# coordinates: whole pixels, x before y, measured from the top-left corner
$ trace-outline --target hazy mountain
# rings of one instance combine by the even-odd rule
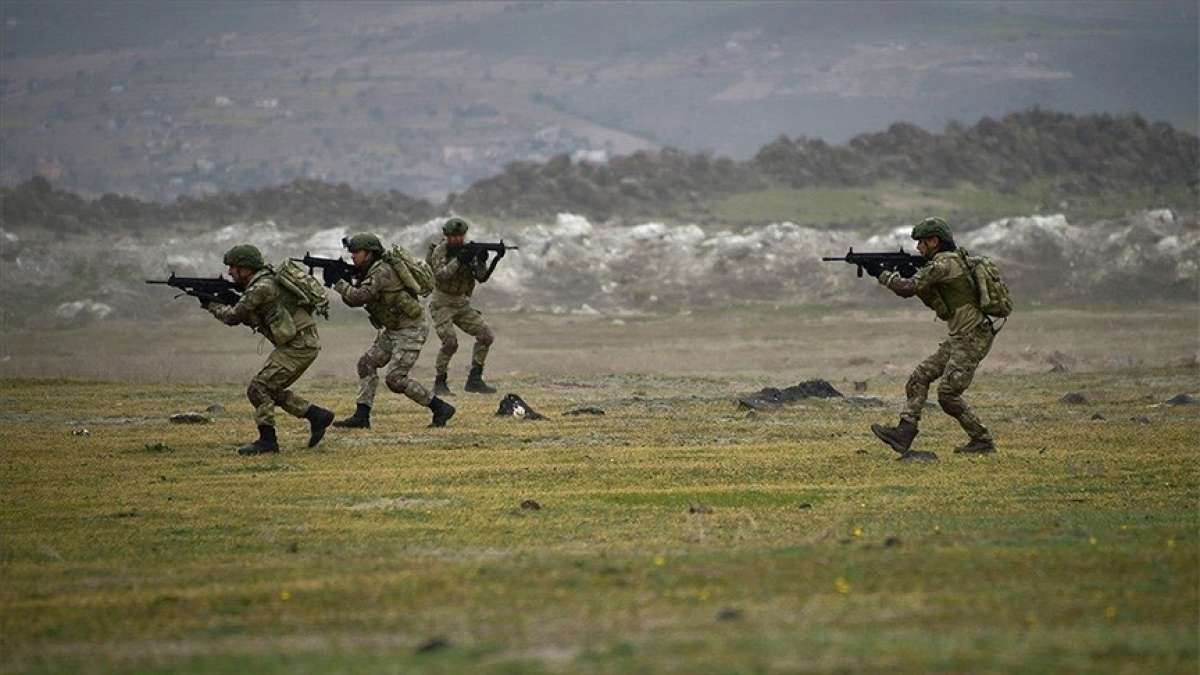
[[[395,190],[435,200],[498,172],[514,160],[543,161],[563,152],[593,159],[668,146],[746,159],[783,133],[841,143],[858,133],[882,130],[900,120],[937,132],[951,119],[973,120],[1039,105],[1067,112],[1135,113],[1194,132],[1197,124],[1197,9],[1194,2],[1140,3],[798,3],[533,3],[19,2],[0,3],[0,181],[12,185],[38,172],[64,188],[87,193],[118,192],[152,199],[280,184],[300,177],[342,182],[367,191]]]

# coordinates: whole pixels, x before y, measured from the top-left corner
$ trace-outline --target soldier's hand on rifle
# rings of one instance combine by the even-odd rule
[[[474,256],[472,251],[468,248],[464,246],[459,248],[456,253],[456,257],[460,264],[469,264]]]
[[[198,297],[199,305],[204,309],[208,309],[211,303],[213,302],[209,299],[204,297]]]
[[[341,279],[341,278],[337,271],[329,267],[327,267],[322,269],[322,274],[323,284],[327,287],[331,288],[335,283]]]
[[[877,276],[879,283],[883,285],[888,286],[892,280],[902,277],[899,273],[895,271],[887,270],[889,271],[880,271],[872,276]]]

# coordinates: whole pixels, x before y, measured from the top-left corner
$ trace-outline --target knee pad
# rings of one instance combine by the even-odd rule
[[[458,344],[457,337],[451,334],[443,337],[441,344],[441,351],[445,353],[454,353],[458,348]]]
[[[268,389],[263,383],[256,381],[252,381],[248,387],[246,394],[248,399],[255,408],[262,405],[272,399]]]
[[[357,372],[359,377],[362,378],[368,377],[378,368],[365,353],[357,362]]]
[[[965,406],[961,398],[955,395],[946,394],[939,392],[938,401],[941,408],[945,413],[953,417],[957,417],[965,411]]]
[[[386,376],[385,383],[389,390],[395,393],[403,394],[408,381],[407,374],[402,374],[398,371],[394,371]]]
[[[494,335],[490,329],[485,329],[475,338],[481,345],[488,346],[492,345],[494,341]]]

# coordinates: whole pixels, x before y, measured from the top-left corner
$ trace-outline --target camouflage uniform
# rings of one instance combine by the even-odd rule
[[[360,381],[358,404],[372,408],[378,383],[377,370],[391,362],[384,380],[391,391],[404,395],[420,405],[428,407],[433,398],[430,392],[418,382],[408,377],[428,336],[428,327],[423,314],[423,308],[415,296],[406,289],[390,264],[382,260],[376,260],[368,269],[362,282],[356,287],[343,280],[337,282],[333,287],[350,307],[365,306],[373,326],[380,330],[374,343],[359,360],[357,368]]]
[[[930,384],[941,377],[937,391],[938,401],[942,409],[956,420],[973,441],[992,441],[989,433],[961,396],[971,383],[978,365],[989,352],[994,338],[992,322],[979,309],[974,286],[961,254],[956,251],[940,251],[909,280],[894,275],[882,274],[879,280],[900,297],[916,296],[948,324],[949,338],[940,344],[937,352],[918,365],[906,385],[907,401],[900,418],[915,425],[919,422]]]
[[[274,427],[274,409],[276,404],[295,417],[305,417],[311,406],[309,402],[288,389],[315,360],[320,350],[320,343],[315,323],[310,313],[300,305],[293,295],[281,289],[270,269],[263,267],[252,276],[242,297],[236,305],[208,304],[206,309],[218,319],[229,325],[246,324],[267,338],[275,347],[263,367],[252,379],[247,390],[247,396],[255,410],[254,417],[259,426]]]
[[[451,359],[458,348],[455,326],[476,338],[472,355],[473,366],[482,368],[495,336],[481,313],[470,305],[470,297],[478,280],[487,272],[476,262],[464,264],[455,257],[448,254],[447,243],[443,241],[435,245],[431,245],[427,260],[435,276],[435,286],[430,305],[430,311],[436,332],[441,342],[441,348],[436,360],[436,370],[439,377],[445,377]]]

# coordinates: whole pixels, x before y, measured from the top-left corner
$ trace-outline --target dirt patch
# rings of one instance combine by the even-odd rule
[[[397,498],[383,498],[351,505],[349,509],[353,511],[369,511],[374,510],[389,511],[436,507],[440,507],[449,504],[449,500],[441,499],[399,497]]]

